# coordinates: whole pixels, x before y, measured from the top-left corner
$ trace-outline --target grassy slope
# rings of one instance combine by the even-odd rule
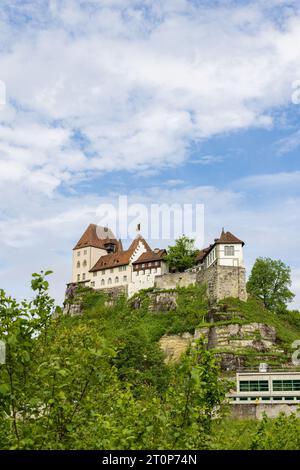
[[[127,302],[125,298],[121,298],[114,304],[106,305],[106,296],[102,293],[86,290],[82,297],[85,319],[96,323],[107,339],[117,344],[119,340],[128,334],[134,332],[143,336],[148,344],[156,344],[160,337],[165,334],[178,334],[186,332],[193,332],[198,326],[213,326],[205,322],[208,308],[204,287],[199,285],[176,289],[178,305],[176,311],[162,312],[152,312],[149,307],[152,290],[142,291],[135,298],[139,298],[139,308],[132,308],[134,299]],[[216,322],[214,326],[234,323],[243,324],[255,322],[262,323],[275,327],[277,336],[276,347],[284,350],[284,353],[272,353],[273,359],[277,363],[285,362],[290,355],[292,342],[300,337],[300,315],[296,312],[291,312],[281,315],[277,315],[265,309],[255,299],[250,299],[246,302],[230,298],[220,302],[220,307],[228,313],[239,312],[238,316],[233,316],[231,320]],[[249,364],[255,363],[257,353],[252,350],[246,349],[242,352],[249,356]]]

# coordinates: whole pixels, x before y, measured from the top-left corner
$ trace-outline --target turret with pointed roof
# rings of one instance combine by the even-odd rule
[[[245,243],[230,232],[226,230],[226,233],[223,227],[220,237],[215,239],[214,242],[207,247],[199,251],[197,256],[196,261],[198,265],[204,265],[207,267],[213,264],[217,264],[226,266],[230,265],[235,266],[243,266],[243,247]]]

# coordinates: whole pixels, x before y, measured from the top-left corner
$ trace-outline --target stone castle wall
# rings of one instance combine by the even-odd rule
[[[208,297],[212,303],[223,299],[227,297],[231,297],[238,298],[244,301],[247,301],[245,267],[237,267],[213,265],[206,269],[197,272],[197,283],[203,283],[207,285]]]
[[[178,287],[185,287],[196,284],[196,276],[197,276],[196,272],[185,272],[181,273],[170,273],[158,276],[155,277],[155,282],[154,286],[159,289],[174,289]]]

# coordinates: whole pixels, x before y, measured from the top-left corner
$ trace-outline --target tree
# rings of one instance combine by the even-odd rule
[[[176,240],[174,246],[168,246],[168,254],[164,257],[167,263],[171,269],[175,269],[181,272],[191,267],[195,264],[195,260],[198,252],[194,245],[194,239],[191,239],[184,235]]]
[[[273,260],[269,258],[257,258],[253,267],[247,285],[247,291],[253,296],[261,300],[267,309],[275,311],[276,313],[285,312],[287,308],[287,304],[294,298],[294,294],[288,289],[291,285],[291,269],[280,260]]]

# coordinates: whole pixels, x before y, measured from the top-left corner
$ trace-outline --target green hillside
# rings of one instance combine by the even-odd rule
[[[207,350],[207,343],[201,339],[176,362],[165,363],[165,357],[159,346],[159,339],[164,335],[194,334],[195,329],[211,326],[208,322],[209,309],[203,285],[161,292],[163,298],[177,299],[171,310],[159,310],[159,303],[152,304],[158,293],[153,290],[145,291],[129,300],[123,297],[115,299],[88,289],[81,289],[69,302],[80,306],[82,310],[79,316],[64,315],[55,306],[48,293],[48,283],[43,276],[35,275],[32,285],[36,295],[34,300],[17,303],[0,290],[0,340],[5,339],[7,350],[5,365],[0,366],[0,449],[184,449],[251,448],[267,445],[271,448],[280,444],[273,442],[264,445],[263,437],[275,423],[267,421],[264,425],[244,422],[246,438],[240,439],[241,423],[230,420],[228,407],[224,405],[224,397],[230,385],[228,379],[219,369],[219,354]],[[214,324],[229,324],[228,316],[232,315],[232,322],[247,324],[252,322],[265,323],[276,328],[276,347],[282,348],[281,359],[288,362],[291,342],[300,336],[300,323],[296,312],[278,316],[265,310],[253,299],[245,303],[232,299],[227,299],[218,306],[217,315],[227,315],[227,319]],[[292,425],[289,421],[285,424],[295,430],[299,424],[297,420]],[[288,445],[295,446],[299,443],[296,438]],[[262,438],[257,445],[257,431]],[[284,429],[285,421],[279,425]]]

